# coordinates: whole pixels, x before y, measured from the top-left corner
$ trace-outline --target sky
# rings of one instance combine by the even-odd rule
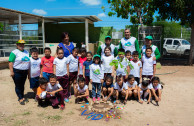
[[[75,15],[95,15],[102,20],[102,21],[95,23],[96,28],[97,27],[104,26],[112,26],[117,30],[126,28],[125,27],[125,25],[131,25],[130,19],[125,19],[114,17],[109,17],[108,14],[109,10],[110,12],[109,5],[107,2],[107,0],[0,0],[0,6],[2,7],[11,9],[21,11],[38,15],[47,16],[56,16]],[[105,6],[106,10],[104,13],[102,9],[100,8],[103,6]]]

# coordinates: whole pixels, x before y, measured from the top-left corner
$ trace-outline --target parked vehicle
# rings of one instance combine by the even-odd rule
[[[163,51],[163,55],[171,54],[184,55],[189,55],[190,51],[190,44],[187,40],[175,38],[164,38]]]

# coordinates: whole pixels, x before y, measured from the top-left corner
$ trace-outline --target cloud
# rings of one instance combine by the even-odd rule
[[[106,17],[106,14],[104,13],[100,13],[96,16],[101,17]]]
[[[80,0],[81,2],[87,5],[92,5],[90,6],[96,5],[100,5],[101,4],[101,0]]]
[[[47,13],[47,12],[41,9],[33,9],[33,11],[32,12],[39,15],[46,15]]]

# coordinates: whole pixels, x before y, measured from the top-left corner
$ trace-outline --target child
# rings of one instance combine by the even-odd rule
[[[135,79],[135,80],[139,86],[140,80],[140,78],[142,74],[142,63],[143,62],[139,61],[139,57],[138,59],[139,55],[137,51],[134,51],[132,55],[133,59],[131,62],[130,60],[130,62],[133,67],[133,69],[130,69],[130,74],[134,75]]]
[[[36,95],[37,89],[39,87],[39,83],[40,69],[41,60],[42,59],[38,58],[38,49],[35,47],[31,49],[30,65],[29,73],[28,77],[30,80],[30,87],[34,92]]]
[[[88,87],[85,83],[85,79],[82,77],[81,76],[78,80],[78,84],[75,94],[76,97],[75,102],[76,103],[80,102],[81,99],[85,101],[87,103],[89,103],[88,99],[89,93]]]
[[[59,83],[58,84],[57,78],[55,74],[51,74],[49,78],[49,82],[46,88],[47,94],[46,99],[50,99],[48,100],[52,103],[52,107],[54,108],[58,107],[59,103],[60,104],[60,108],[62,111],[65,107],[64,100],[64,96],[63,89]],[[59,100],[60,98],[60,102]]]
[[[101,86],[102,82],[103,84],[104,71],[103,66],[101,64],[100,55],[96,54],[97,55],[94,55],[93,59],[93,63],[90,67],[90,82],[92,85],[92,92],[93,102],[95,102],[96,100],[96,88],[97,90],[97,101],[101,101],[100,100]]]
[[[116,102],[118,105],[119,101],[118,100],[120,96],[124,97],[125,99],[124,100],[124,104],[128,103],[127,102],[128,96],[128,85],[127,84],[123,82],[123,78],[122,75],[118,75],[120,76],[117,76],[115,85],[114,86],[114,91],[113,96],[116,96]]]
[[[86,55],[87,60],[83,63],[83,77],[84,77],[86,82],[85,82],[89,89],[89,85],[88,87],[89,84],[90,78],[90,68],[89,68],[93,61],[92,60],[92,53],[91,52],[87,52]]]
[[[69,85],[69,98],[71,98],[71,85],[73,82],[73,86],[74,90],[77,83],[78,68],[78,55],[77,57],[79,50],[78,48],[74,48],[72,52],[72,54],[67,57],[68,61],[69,69],[69,82],[70,80]]]
[[[57,55],[58,57],[54,59],[53,66],[53,73],[56,74],[57,78],[57,82],[58,80],[62,87],[63,88],[65,101],[68,102],[68,96],[69,80],[69,66],[68,64],[67,66],[68,62],[66,57],[64,57],[64,52],[62,48],[57,48]]]
[[[125,53],[125,57],[129,60],[127,61],[132,61],[133,59],[131,57],[131,51],[127,50]]]
[[[111,64],[110,63],[114,60],[114,56],[112,55],[111,54],[111,48],[112,47],[109,46],[105,47],[104,51],[105,55],[102,56],[101,61],[102,59],[102,64],[104,67],[104,78],[106,78],[106,76],[110,75],[111,76],[112,75],[112,71],[113,67],[109,65]]]
[[[137,99],[137,94],[138,96],[137,92],[138,88],[137,85],[137,81],[136,83],[135,79],[133,75],[129,75],[128,78],[127,82],[126,83],[128,86],[128,95],[129,93],[128,98],[131,98],[132,95],[134,95],[134,98]]]
[[[53,74],[53,65],[54,57],[51,56],[51,49],[48,47],[47,46],[44,50],[45,55],[46,56],[42,57],[41,62],[41,72],[40,77],[45,77],[48,81],[49,79],[49,77],[52,72]]]
[[[109,100],[113,93],[114,89],[113,81],[113,77],[109,75],[107,76],[106,76],[104,84],[103,82],[102,91],[102,98],[104,102],[105,100],[105,103],[108,99]]]
[[[43,100],[46,99],[46,90],[45,92],[47,85],[48,82],[46,78],[42,77],[40,77],[39,80],[39,84],[40,84],[38,88],[37,89],[36,98],[38,102],[38,106],[42,106],[43,104]]]
[[[125,52],[124,49],[119,49],[118,56],[116,59],[118,63],[117,65],[117,69],[115,65],[113,68],[115,70],[116,68],[116,74],[117,76],[121,74],[123,77],[123,81],[126,82],[129,72],[130,74],[130,69],[128,64],[128,60],[123,56],[125,56]]]
[[[145,56],[146,52],[147,51],[145,51],[147,47],[151,47],[152,48],[152,52],[151,56],[153,56],[153,60],[156,60],[160,58],[160,53],[158,48],[156,47],[158,46],[152,45],[152,40],[153,40],[152,36],[146,36],[145,41],[145,45],[142,46],[142,50],[141,51],[143,56]]]
[[[152,48],[151,47],[147,47],[149,48],[146,48],[146,55],[142,57],[142,67],[143,65],[142,72],[142,80],[145,80],[147,78],[149,79],[149,83],[150,83],[153,76],[155,76],[156,68],[156,62],[157,61],[153,60],[153,56],[151,56],[152,52]]]
[[[143,79],[142,84],[139,85],[138,90],[138,99],[141,104],[143,103],[143,99],[144,99],[145,103],[147,101],[148,104],[149,104],[151,98],[151,94],[149,86],[149,81],[145,80],[144,81]],[[149,95],[148,100],[147,100],[147,96]],[[142,97],[143,94],[143,98]]]
[[[152,93],[152,97],[153,95],[156,101],[157,102],[161,101],[161,93],[162,87],[160,83],[159,85],[160,81],[159,77],[156,77],[156,76],[152,78],[151,88],[152,87],[151,89]]]
[[[81,58],[80,56],[78,60],[79,62],[79,68],[78,73],[79,77],[83,77],[83,63],[87,60],[86,55],[86,49],[85,48],[81,48],[80,50]]]

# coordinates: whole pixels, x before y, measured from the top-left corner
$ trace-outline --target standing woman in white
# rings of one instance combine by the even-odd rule
[[[15,84],[15,91],[18,97],[18,100],[21,105],[25,105],[26,104],[24,103],[29,101],[26,99],[24,99],[24,87],[25,83],[28,73],[28,71],[30,63],[29,52],[25,50],[24,51],[24,47],[25,41],[23,40],[18,40],[20,41],[16,42],[17,49],[13,50],[10,54],[9,61],[8,59],[9,63],[10,74],[13,79],[13,80]]]
[[[131,34],[130,29],[125,29],[125,37],[121,39],[121,40],[119,44],[119,49],[124,49],[126,53],[127,50],[131,51],[132,54],[134,51],[138,51],[139,55],[140,58],[141,56],[139,46],[138,40],[134,37],[130,36]]]

